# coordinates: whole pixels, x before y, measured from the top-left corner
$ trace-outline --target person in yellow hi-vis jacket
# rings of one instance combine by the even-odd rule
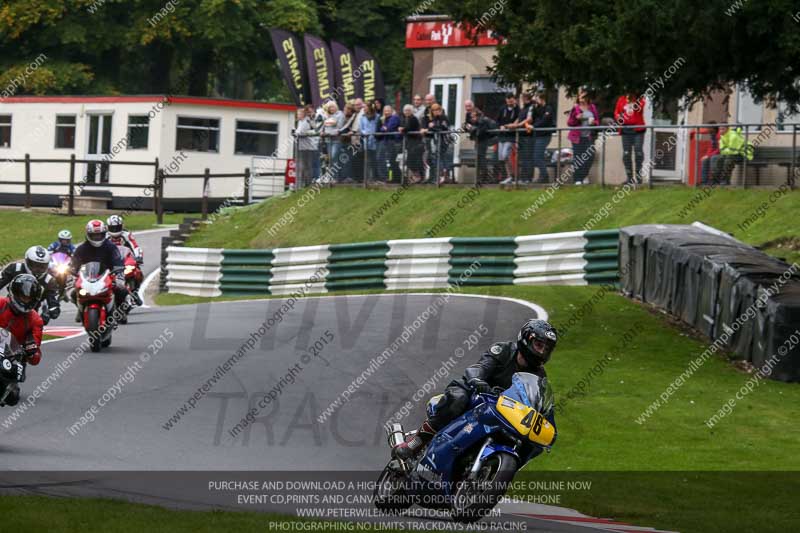
[[[742,162],[745,156],[749,160],[753,160],[754,148],[752,144],[747,143],[740,127],[725,129],[721,128],[721,134],[719,144],[720,153],[712,157],[711,165],[713,170],[712,174],[714,183],[730,183],[731,175],[737,163]]]

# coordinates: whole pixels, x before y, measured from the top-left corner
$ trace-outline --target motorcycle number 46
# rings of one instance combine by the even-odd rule
[[[532,410],[519,422],[524,426],[528,428],[536,435],[540,435],[542,427],[543,418],[541,414],[533,410]]]
[[[527,437],[531,441],[544,446],[551,446],[555,438],[555,428],[538,411],[526,405],[504,396],[501,396],[498,400],[496,407],[499,414],[513,427],[521,434]]]

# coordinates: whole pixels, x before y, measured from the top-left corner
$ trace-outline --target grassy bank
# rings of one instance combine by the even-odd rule
[[[5,228],[0,234],[0,259],[4,264],[7,258],[13,259],[22,257],[26,249],[30,246],[38,244],[45,246],[56,240],[58,232],[63,229],[69,229],[73,235],[73,242],[78,243],[82,242],[84,238],[85,224],[93,218],[100,218],[105,221],[106,216],[96,217],[87,215],[71,217],[49,213],[39,212],[28,212],[9,210],[1,210],[0,215],[0,227]],[[156,219],[153,213],[137,213],[125,217],[126,227],[134,231],[156,228]],[[164,224],[175,224],[181,222],[186,215],[182,214],[164,214]]]
[[[354,242],[390,239],[436,236],[506,236],[580,230],[589,222],[592,229],[604,229],[644,223],[689,223],[699,220],[733,234],[745,242],[764,247],[769,253],[792,260],[800,260],[800,236],[791,222],[800,206],[800,191],[791,192],[775,199],[772,190],[714,190],[708,198],[698,191],[682,187],[639,189],[628,194],[592,186],[580,188],[570,187],[559,190],[533,213],[529,209],[540,195],[547,194],[544,189],[513,191],[481,189],[474,199],[460,201],[467,193],[468,189],[408,189],[401,195],[395,190],[334,189],[321,191],[316,195],[300,192],[220,216],[213,225],[203,228],[191,237],[188,245],[201,247],[260,248]]]

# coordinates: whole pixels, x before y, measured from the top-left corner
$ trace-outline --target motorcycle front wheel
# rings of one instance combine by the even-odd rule
[[[87,333],[90,337],[90,346],[92,352],[99,352],[102,346],[102,336],[99,332],[100,322],[100,310],[95,308],[90,308],[87,312],[87,323],[85,326]]]
[[[454,521],[465,523],[475,522],[485,517],[505,494],[518,468],[518,461],[512,454],[500,452],[489,456],[482,465],[475,479],[463,480],[457,483],[452,503],[451,516]]]
[[[380,511],[387,514],[398,514],[408,509],[413,503],[412,498],[405,492],[405,476],[393,469],[388,464],[380,475],[376,483],[373,495],[376,508]]]

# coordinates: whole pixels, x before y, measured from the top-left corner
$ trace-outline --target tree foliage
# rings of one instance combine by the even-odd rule
[[[797,2],[792,0],[670,0],[569,0],[528,0],[524,2],[498,2],[502,7],[491,14],[492,3],[475,0],[439,0],[436,7],[463,21],[497,33],[507,39],[507,44],[499,48],[493,73],[500,79],[511,82],[538,82],[548,85],[564,85],[573,92],[583,86],[605,89],[619,94],[630,92],[651,94],[658,101],[686,96],[698,98],[714,89],[726,89],[730,82],[746,83],[755,97],[769,99],[776,97],[796,106],[800,101],[799,71],[800,65],[800,27]]]
[[[381,0],[360,3],[337,0],[8,0],[0,3],[0,81],[19,79],[34,58],[44,54],[48,59],[32,74],[24,77],[24,83],[15,87],[15,94],[104,93],[162,93],[204,95],[222,94],[226,96],[289,101],[277,66],[268,31],[269,27],[278,27],[299,33],[309,32],[353,46],[358,45],[374,53],[383,67],[388,84],[410,83],[410,53],[404,49],[404,17],[414,9],[417,0]]]

